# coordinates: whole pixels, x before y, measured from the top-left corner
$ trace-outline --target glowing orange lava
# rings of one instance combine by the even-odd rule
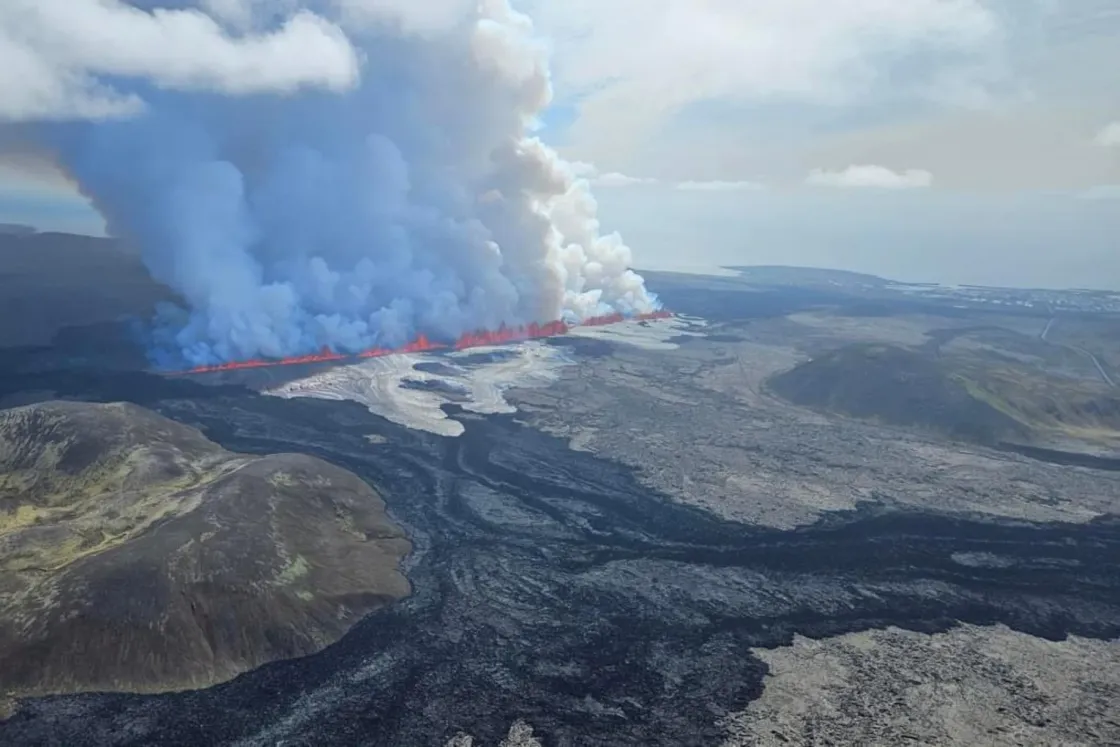
[[[481,330],[464,334],[451,345],[434,342],[422,334],[412,341],[398,348],[371,348],[355,354],[342,354],[324,348],[320,353],[274,359],[254,359],[201,366],[170,373],[175,374],[198,374],[233,371],[258,368],[328,362],[341,362],[400,354],[424,352],[453,349],[460,350],[563,335],[568,333],[571,327],[563,321],[554,321],[543,324],[535,323],[513,327],[503,326],[495,330]],[[657,311],[627,317],[619,313],[594,317],[585,320],[578,326],[602,326],[618,323],[629,319],[639,321],[668,318],[673,315],[667,311]]]

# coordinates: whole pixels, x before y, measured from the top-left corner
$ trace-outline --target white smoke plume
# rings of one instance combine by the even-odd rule
[[[118,0],[5,0],[0,9],[0,120],[30,131],[93,200],[114,233],[138,244],[153,275],[178,291],[190,308],[162,318],[162,338],[184,361],[195,364],[312,352],[326,346],[342,351],[400,344],[420,332],[444,338],[501,324],[651,311],[657,302],[631,270],[631,252],[616,234],[601,236],[589,184],[531,133],[551,94],[547,63],[528,18],[512,10],[505,0],[219,0],[122,2]]]

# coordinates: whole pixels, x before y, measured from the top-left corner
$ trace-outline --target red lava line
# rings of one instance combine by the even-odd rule
[[[275,359],[254,359],[199,366],[184,370],[161,372],[167,375],[188,375],[325,362],[340,362],[402,354],[446,350],[462,350],[472,348],[505,344],[513,342],[566,335],[572,327],[563,321],[554,321],[543,324],[535,323],[513,327],[502,326],[496,330],[481,330],[464,334],[452,344],[443,344],[431,341],[428,337],[422,334],[410,342],[398,348],[371,348],[355,354],[344,354],[325,349],[319,353]],[[646,320],[668,318],[672,316],[671,312],[660,310],[628,317],[618,313],[594,317],[584,320],[579,326],[605,326],[628,320]]]

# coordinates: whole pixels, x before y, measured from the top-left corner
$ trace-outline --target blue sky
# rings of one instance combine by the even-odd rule
[[[720,264],[781,263],[850,268],[911,280],[1000,284],[1120,287],[1120,124],[1120,69],[1120,4],[1108,0],[739,0],[524,0],[515,4],[531,16],[538,34],[551,49],[555,99],[539,135],[580,167],[593,183],[604,227],[621,230],[640,267],[698,269]],[[58,176],[7,164],[0,168],[0,221],[23,221],[66,230],[100,231],[100,218]]]

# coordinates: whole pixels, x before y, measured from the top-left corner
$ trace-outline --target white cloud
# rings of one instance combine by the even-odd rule
[[[591,163],[580,161],[566,161],[567,164],[574,177],[581,178],[592,178],[598,174],[598,169]]]
[[[663,184],[682,191],[734,191],[763,189],[763,186],[757,183],[743,180],[736,181],[714,180],[703,181],[689,180],[674,182],[664,182],[655,178],[633,176],[615,171],[609,172],[600,172],[596,166],[590,163],[580,161],[568,162],[569,171],[577,178],[587,179],[592,185],[608,188]]]
[[[1120,146],[1120,120],[1107,125],[1099,131],[1094,139],[1094,143],[1098,145],[1107,147]]]
[[[691,191],[731,191],[754,190],[763,189],[762,185],[755,182],[745,181],[736,181],[712,180],[710,181],[683,181],[676,184],[676,188],[680,190]]]
[[[654,131],[662,120],[690,103],[710,101],[739,102],[778,97],[832,103],[863,98],[880,85],[910,85],[912,95],[931,95],[944,90],[973,91],[990,80],[993,71],[982,62],[1001,42],[999,21],[982,0],[851,0],[845,2],[750,0],[529,0],[528,6],[540,29],[552,40],[556,51],[556,83],[559,95],[583,97],[580,119],[573,128],[573,143],[592,150],[595,158],[628,145],[636,133]],[[910,84],[897,84],[890,76],[892,62],[911,53],[945,52],[929,56],[931,69]]]
[[[840,171],[827,171],[815,168],[806,179],[806,184],[813,186],[848,188],[872,188],[895,189],[920,188],[931,186],[933,179],[929,171],[914,169],[899,172],[877,165],[852,165]]]
[[[591,183],[598,186],[609,187],[622,187],[643,184],[649,184],[656,183],[656,179],[631,176],[617,172],[607,172],[592,178]]]
[[[52,118],[101,118],[129,114],[144,106],[138,98],[114,91],[100,76],[144,79],[160,87],[237,94],[292,91],[309,85],[341,90],[355,84],[359,75],[359,58],[341,29],[310,13],[300,11],[271,33],[232,35],[213,17],[197,9],[145,11],[116,0],[3,0],[0,11],[0,120],[15,121]],[[213,4],[229,16],[237,15],[238,3]]]
[[[937,189],[979,191],[1026,191],[1052,190],[1066,195],[1099,184],[1120,184],[1120,159],[1112,158],[1091,140],[1101,128],[1103,106],[1077,106],[1075,102],[1044,99],[1027,105],[1010,106],[997,111],[941,113],[926,117],[910,117],[900,121],[817,137],[798,157],[796,176],[802,177],[814,166],[836,171],[850,164],[929,167],[935,172]]]
[[[200,0],[200,7],[208,14],[216,19],[237,27],[245,28],[251,26],[254,17],[258,11],[260,0]]]
[[[643,184],[655,184],[659,181],[653,178],[632,176],[615,171],[607,172],[602,172],[593,164],[581,161],[566,162],[568,169],[575,178],[585,179],[593,185],[608,188],[633,186]]]
[[[471,16],[478,4],[477,0],[333,0],[348,24],[361,24],[391,22],[396,24],[405,32],[424,34],[443,31]],[[221,2],[228,2],[231,0],[217,0]]]

